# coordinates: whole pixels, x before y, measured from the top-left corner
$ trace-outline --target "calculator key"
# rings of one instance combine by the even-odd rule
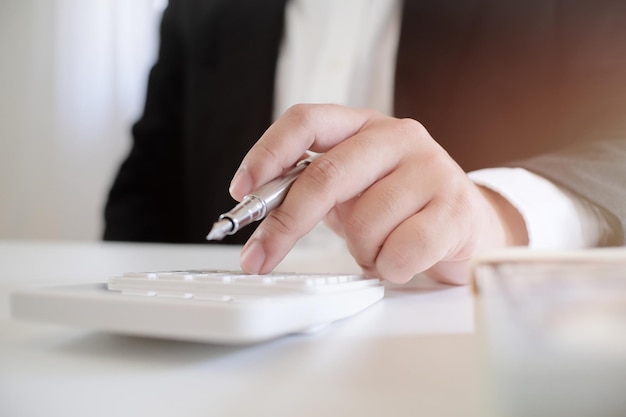
[[[165,279],[178,280],[191,281],[199,277],[198,275],[192,275],[194,274],[179,272],[181,273],[176,273],[160,274],[157,279]]]
[[[266,275],[245,275],[237,277],[235,282],[238,283],[246,284],[267,285],[273,284],[277,281],[274,277]]]
[[[123,295],[145,296],[152,297],[157,295],[156,291],[143,290],[131,289],[125,289],[121,291]]]
[[[154,272],[128,272],[123,274],[123,277],[126,278],[149,279],[156,279],[158,275],[158,273]]]
[[[232,296],[206,293],[195,293],[193,298],[197,300],[206,301],[227,302],[229,302],[233,300]]]

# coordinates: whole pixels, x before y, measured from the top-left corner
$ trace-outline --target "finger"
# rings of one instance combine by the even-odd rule
[[[399,225],[388,237],[380,251],[376,260],[374,271],[369,271],[389,281],[397,283],[405,283],[415,275],[428,269],[442,260],[451,260],[464,249],[468,235],[459,218],[455,213],[456,209],[443,200],[433,200],[422,210]],[[466,277],[459,277],[460,280]]]
[[[344,222],[346,215],[345,213],[349,213],[357,198],[352,199],[332,208],[327,214],[324,219],[325,224],[336,234],[341,237],[345,239]]]
[[[344,141],[312,162],[302,173],[294,183],[281,206],[271,212],[257,229],[244,249],[241,261],[242,268],[248,272],[263,273],[269,272],[286,254],[300,237],[307,233],[335,206],[351,199],[364,191],[395,168],[405,155],[405,148],[411,147],[407,144],[416,140],[414,135],[407,134],[407,125],[396,121],[390,125],[384,121]],[[389,135],[395,138],[395,146],[389,146]]]
[[[360,266],[367,271],[375,268],[375,262],[379,252],[390,233],[400,224],[419,211],[432,199],[436,189],[433,182],[419,181],[424,175],[420,164],[405,164],[381,180],[374,184],[357,199],[348,212],[341,210],[343,222],[343,232],[350,252]]]
[[[357,133],[367,121],[377,114],[368,110],[361,110],[335,105],[319,105],[303,104],[291,107],[266,131],[250,150],[244,158],[231,183],[229,191],[235,199],[240,200],[245,195],[276,177],[286,170],[292,167],[299,158],[308,150],[312,150],[316,152],[325,152],[336,144]]]
[[[462,259],[439,262],[424,272],[427,275],[432,279],[439,282],[454,285],[465,285],[470,283],[471,277],[471,259],[467,258],[460,258]]]
[[[257,228],[242,251],[241,268],[250,273],[266,273],[271,271],[293,246],[299,238],[306,234],[338,204],[349,200],[366,189],[370,184],[386,174],[393,166],[394,157],[385,157],[384,149],[376,150],[377,147],[358,147],[361,151],[357,153],[351,151],[354,146],[351,140],[343,143],[316,159],[304,170],[293,184],[281,205],[272,211],[268,215]],[[377,164],[361,164],[365,161],[371,161],[382,155],[382,161]],[[392,148],[386,147],[388,154],[393,152]]]

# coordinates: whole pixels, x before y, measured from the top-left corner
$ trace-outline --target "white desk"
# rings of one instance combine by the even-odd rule
[[[480,342],[473,329],[473,301],[470,288],[438,286],[423,280],[401,288],[388,288],[385,299],[358,315],[311,335],[294,335],[259,345],[232,347],[140,338],[93,332],[83,329],[13,321],[9,316],[8,296],[11,291],[25,286],[104,281],[110,276],[129,271],[195,268],[238,269],[239,247],[213,246],[0,241],[0,415],[9,417],[94,416],[270,416],[274,417],[331,416],[465,416],[486,416],[490,414],[481,362]],[[279,270],[357,272],[358,268],[346,253],[334,252],[330,254],[298,248],[280,265]]]

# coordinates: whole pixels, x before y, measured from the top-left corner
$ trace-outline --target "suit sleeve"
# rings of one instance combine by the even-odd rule
[[[626,136],[618,138],[592,142],[577,146],[563,151],[541,155],[518,163],[517,165],[538,174],[584,198],[603,210],[605,217],[614,229],[614,234],[621,237],[621,243],[626,242]]]
[[[180,145],[183,84],[182,79],[183,48],[177,20],[176,3],[172,1],[163,13],[160,30],[160,43],[157,61],[151,70],[148,83],[147,94],[143,115],[132,128],[133,142],[130,153],[121,165],[108,196],[104,214],[105,222],[104,239],[120,241],[149,241],[176,242],[180,240],[176,225],[180,216],[176,202],[180,200],[180,173],[176,171],[174,162],[181,152]]]

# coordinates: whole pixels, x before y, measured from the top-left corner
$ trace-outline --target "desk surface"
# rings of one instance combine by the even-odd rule
[[[0,241],[0,415],[7,416],[186,416],[409,416],[485,416],[490,414],[486,392],[479,340],[474,331],[473,299],[469,287],[447,287],[419,279],[406,286],[388,286],[385,299],[358,315],[310,335],[293,335],[257,345],[234,347],[141,338],[94,332],[84,329],[13,321],[9,315],[9,294],[14,290],[36,285],[105,281],[111,276],[128,271],[203,268],[238,269],[239,247],[188,245]],[[286,271],[335,272],[359,272],[347,253],[340,251],[322,252],[300,247],[293,251],[277,270]]]

